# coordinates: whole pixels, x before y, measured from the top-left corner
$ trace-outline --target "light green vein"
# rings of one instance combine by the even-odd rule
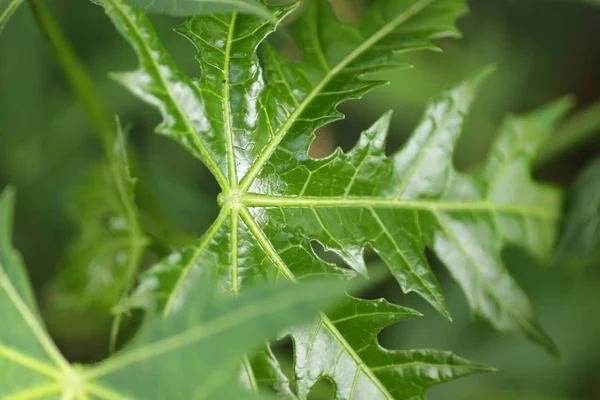
[[[265,315],[271,315],[282,310],[288,310],[299,301],[287,292],[283,292],[274,296],[240,306],[216,318],[211,322],[193,326],[183,332],[130,351],[120,356],[116,356],[107,360],[103,363],[84,372],[83,376],[90,381],[107,375],[131,365],[146,361],[164,354],[175,352],[187,346],[242,325],[247,321],[257,319]],[[314,297],[323,297],[318,293],[314,293]]]
[[[53,378],[58,378],[60,375],[60,371],[56,370],[53,366],[47,364],[30,356],[14,350],[8,347],[0,345],[0,358],[3,358],[25,367],[31,370],[35,371]]]
[[[554,210],[532,205],[509,204],[503,203],[495,203],[488,201],[476,201],[452,202],[429,200],[405,200],[385,198],[361,197],[306,197],[245,194],[242,198],[243,204],[248,207],[285,207],[289,208],[296,207],[364,207],[387,208],[419,209],[429,211],[497,212],[506,214],[523,215],[543,219],[556,220],[561,216]]]
[[[233,13],[230,22],[224,57],[224,69],[223,98],[225,130],[227,145],[227,153],[229,173],[229,179],[230,187],[233,188],[237,187],[237,170],[235,160],[235,155],[233,145],[231,113],[230,94],[230,65],[231,49],[235,28],[237,13]]]
[[[313,89],[290,116],[276,133],[241,181],[240,186],[242,192],[246,192],[250,187],[283,138],[292,126],[305,110],[333,78],[352,62],[379,41],[392,32],[396,28],[410,19],[416,14],[431,4],[435,0],[419,0],[409,9],[396,17],[385,25],[349,54],[327,73],[323,78]]]
[[[87,391],[96,396],[102,400],[134,400],[133,398],[120,394],[116,392],[101,385],[94,383],[87,383],[86,386]]]
[[[240,213],[244,221],[265,253],[279,270],[283,272],[284,276],[291,282],[297,283],[297,280],[293,274],[288,268],[256,222],[247,209],[243,209]],[[360,357],[348,343],[329,318],[323,313],[319,314],[320,321],[328,330],[336,340],[353,360],[357,365],[373,383],[384,397],[389,400],[393,400],[393,397],[366,364],[362,361]]]
[[[48,384],[22,390],[17,394],[1,398],[4,400],[31,400],[35,399],[46,398],[51,395],[60,394],[62,390],[62,386],[59,382],[54,382]]]
[[[4,267],[0,264],[0,285],[4,290],[6,294],[27,325],[31,330],[35,337],[46,353],[56,364],[59,367],[64,371],[71,371],[71,367],[58,350],[40,323],[21,298],[4,271]]]
[[[368,207],[371,214],[396,251],[396,252],[402,259],[404,263],[412,273],[412,276],[420,282],[422,288],[425,288],[431,297],[435,298],[435,304],[432,305],[446,317],[451,320],[448,310],[446,308],[444,298],[438,285],[436,284],[434,288],[438,290],[437,292],[429,285],[424,281],[423,276],[416,271],[413,264],[407,259],[405,253],[399,246],[397,242],[385,224],[377,213],[374,208]]]
[[[323,52],[318,33],[318,27],[317,23],[318,19],[318,7],[312,7],[310,8],[312,16],[310,19],[310,34],[312,46],[316,56],[319,62],[323,69],[327,72],[331,70],[329,65]]]
[[[162,73],[159,65],[153,56],[153,51],[149,46],[148,42],[144,37],[137,24],[131,20],[129,15],[119,0],[104,0],[106,5],[110,4],[113,8],[117,10],[121,17],[127,24],[129,31],[136,36],[138,42],[142,44],[143,49],[145,53],[145,59],[149,61],[156,75],[159,79],[168,98],[177,111],[186,128],[187,134],[196,145],[203,156],[207,166],[211,171],[223,189],[228,188],[227,180],[203,142],[199,138],[192,124],[179,103],[176,96],[174,96]]]
[[[237,295],[239,291],[238,264],[238,223],[239,217],[237,211],[232,211],[230,215],[230,221],[231,225],[230,230],[230,241],[231,263],[231,287],[234,294]]]
[[[215,221],[207,231],[203,237],[196,250],[186,265],[184,265],[176,283],[170,293],[165,305],[163,312],[163,316],[168,316],[174,304],[177,294],[181,288],[190,270],[198,258],[207,247],[227,219],[230,213],[229,207],[225,207],[221,211],[219,215]]]
[[[547,339],[534,325],[532,322],[517,309],[509,304],[506,304],[502,297],[487,280],[482,277],[481,273],[473,261],[468,252],[452,232],[443,216],[438,213],[434,213],[440,227],[447,237],[453,242],[457,249],[467,261],[468,265],[487,292],[507,313],[513,317],[515,322],[521,326],[524,330],[541,342],[551,350],[557,352],[557,350],[552,342]],[[506,327],[498,327],[501,329],[506,330]],[[508,273],[506,270],[504,273]]]

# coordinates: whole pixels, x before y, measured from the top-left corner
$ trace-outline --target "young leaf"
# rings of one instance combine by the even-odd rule
[[[196,45],[202,74],[198,80],[181,74],[160,43],[143,13],[119,0],[105,0],[107,14],[134,49],[141,65],[137,71],[117,76],[136,95],[159,108],[164,119],[157,131],[175,140],[208,166],[221,186],[221,214],[201,239],[167,258],[142,277],[141,291],[157,280],[161,283],[155,293],[165,316],[182,306],[184,294],[194,289],[187,277],[195,272],[216,264],[221,272],[223,289],[234,293],[255,281],[285,279],[294,282],[309,276],[367,274],[362,251],[369,244],[387,264],[404,292],[416,291],[446,316],[447,312],[441,289],[424,256],[425,246],[433,249],[461,286],[473,311],[489,320],[498,330],[522,332],[555,353],[554,344],[539,328],[527,298],[501,262],[501,251],[505,244],[516,242],[540,258],[547,256],[554,239],[561,197],[555,188],[531,181],[530,163],[569,104],[560,101],[529,116],[508,118],[486,164],[477,175],[463,175],[452,167],[452,153],[474,95],[475,88],[485,73],[480,74],[433,101],[408,144],[389,158],[384,152],[390,114],[385,115],[362,135],[356,147],[346,154],[339,150],[326,159],[312,160],[307,153],[316,129],[343,116],[336,109],[337,104],[358,97],[384,83],[361,79],[365,73],[404,66],[400,54],[421,49],[435,49],[430,39],[458,34],[453,22],[464,10],[464,0],[385,0],[375,2],[360,25],[348,25],[337,21],[325,2],[310,0],[304,13],[291,25],[302,54],[302,62],[294,64],[265,44],[263,72],[255,50],[274,27],[262,19],[237,13],[194,17],[177,30]],[[400,353],[388,364],[378,358],[382,352],[370,338],[382,327],[372,321],[361,342],[323,313],[313,333],[326,335],[330,344],[319,353],[327,367],[313,371],[310,358],[298,358],[296,373],[304,396],[317,377],[333,375],[339,399],[359,390],[384,399],[407,392],[419,399],[430,385],[468,373],[477,372],[478,368],[454,356],[437,352]],[[310,242],[317,241],[346,260],[352,271],[327,263],[316,255]],[[420,356],[429,365],[415,371],[409,368]],[[289,7],[272,11],[280,21],[290,11]],[[296,355],[307,351],[298,332]],[[347,374],[333,373],[342,364]],[[344,364],[334,362],[340,356]]]
[[[600,159],[596,159],[581,175],[570,190],[567,207],[567,213],[559,243],[555,252],[555,260],[562,262],[567,262],[575,265],[586,266],[598,261],[600,257]]]
[[[71,365],[64,359],[47,334],[37,313],[35,303],[20,260],[10,243],[13,195],[8,189],[0,198],[0,307],[3,313],[3,324],[0,335],[0,397],[4,399],[46,398],[83,399],[89,398],[110,399],[127,399],[204,398],[217,399],[248,398],[249,394],[231,384],[236,368],[244,353],[254,348],[272,335],[288,326],[311,317],[319,307],[323,307],[339,293],[339,285],[321,281],[300,285],[256,288],[234,299],[223,300],[214,298],[204,275],[195,280],[198,289],[179,312],[171,314],[168,319],[156,318],[146,324],[141,335],[128,349],[101,363],[87,367]]]

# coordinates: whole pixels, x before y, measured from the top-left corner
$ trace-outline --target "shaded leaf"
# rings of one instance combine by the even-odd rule
[[[71,199],[72,208],[72,218],[78,225],[80,232],[78,237],[67,250],[67,256],[62,270],[54,284],[53,294],[60,297],[55,300],[67,307],[75,306],[85,311],[111,310],[134,283],[141,258],[148,243],[141,228],[134,193],[135,179],[131,176],[125,134],[117,120],[116,133],[107,145],[107,159],[90,172],[82,185],[78,187]]]
[[[238,298],[225,300],[214,297],[206,274],[196,277],[195,282],[198,289],[179,312],[171,314],[168,319],[154,318],[147,322],[140,336],[124,351],[103,362],[87,367],[71,365],[64,359],[47,334],[40,320],[20,259],[10,244],[10,236],[13,196],[9,189],[0,198],[0,307],[3,311],[3,328],[0,333],[0,398],[50,398],[81,399],[85,398],[122,399],[208,398],[213,399],[251,398],[255,397],[231,384],[235,378],[235,370],[244,353],[254,349],[270,336],[290,325],[308,318],[334,298],[342,287],[325,281],[312,282],[305,285],[262,287],[248,291]]]
[[[560,239],[555,252],[556,261],[584,267],[600,260],[600,159],[595,159],[583,172],[578,178],[570,190],[567,205],[567,212]]]
[[[258,352],[252,355],[252,361],[249,366],[243,365],[242,368],[241,379],[247,389],[265,388],[279,396],[291,399],[296,399],[296,395],[292,389],[290,380],[284,371],[277,358],[271,349],[270,345],[267,344],[265,348]]]

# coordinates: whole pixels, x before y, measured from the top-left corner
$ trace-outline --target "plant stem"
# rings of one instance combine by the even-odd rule
[[[535,169],[540,169],[547,166],[569,152],[584,145],[595,137],[600,135],[600,101],[597,101],[583,110],[570,117],[561,127],[548,144],[544,147],[535,164]]]
[[[63,34],[59,26],[48,7],[45,0],[31,0],[30,4],[36,19],[43,33],[51,45],[55,58],[60,65],[75,94],[83,105],[95,129],[104,141],[114,138],[114,128],[113,121],[107,108],[102,99],[98,94],[93,82],[87,73],[83,65],[70,44]]]
[[[139,213],[133,200],[129,197],[128,188],[128,175],[123,173],[120,159],[116,154],[116,149],[120,148],[125,149],[124,139],[118,119],[116,123],[116,127],[108,109],[98,92],[95,85],[86,70],[83,64],[64,35],[49,9],[45,0],[31,0],[30,4],[39,26],[50,43],[55,57],[62,69],[73,91],[83,106],[93,126],[103,143],[105,156],[112,179],[113,188],[117,193],[126,219],[130,244],[130,252],[123,283],[123,296],[126,296],[135,283],[136,274],[149,241],[144,234],[139,218]],[[110,350],[114,352],[122,318],[121,314],[114,317],[110,338]]]

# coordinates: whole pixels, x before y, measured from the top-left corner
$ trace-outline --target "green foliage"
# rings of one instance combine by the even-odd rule
[[[11,329],[0,329],[0,398],[215,398],[257,398],[259,385],[266,385],[281,397],[305,399],[322,378],[334,382],[335,399],[424,399],[426,391],[434,385],[492,369],[438,349],[388,350],[379,344],[378,334],[392,324],[421,316],[420,312],[382,300],[367,300],[349,296],[328,312],[324,306],[336,295],[339,283],[312,281],[313,276],[331,276],[346,279],[372,276],[364,257],[370,250],[381,258],[403,293],[416,292],[449,320],[450,316],[443,293],[424,251],[430,248],[463,291],[472,313],[483,318],[499,331],[524,334],[553,354],[559,354],[555,344],[540,327],[527,296],[507,269],[502,253],[506,246],[516,244],[540,262],[546,262],[556,239],[562,201],[560,190],[531,178],[532,164],[571,105],[569,100],[559,100],[529,114],[507,117],[486,161],[478,171],[467,175],[454,169],[452,157],[480,85],[491,69],[486,69],[432,100],[406,145],[389,154],[386,145],[392,114],[388,111],[363,133],[354,147],[316,160],[308,155],[316,130],[343,117],[337,105],[361,97],[386,82],[365,79],[365,74],[408,67],[404,54],[424,50],[439,50],[430,40],[458,36],[454,21],[465,12],[465,0],[379,0],[370,7],[361,23],[341,23],[325,1],[309,1],[288,27],[298,49],[279,51],[264,40],[297,6],[268,7],[254,1],[206,1],[160,2],[102,0],[106,13],[137,54],[139,69],[113,76],[133,93],[160,110],[163,120],[156,131],[178,143],[209,169],[220,186],[220,213],[205,234],[139,274],[140,265],[151,240],[141,226],[124,133],[118,123],[114,136],[87,92],[91,89],[72,55],[56,47],[57,56],[100,130],[105,148],[105,161],[95,168],[75,196],[79,238],[68,248],[66,266],[51,292],[61,294],[54,305],[78,306],[83,314],[95,318],[92,309],[116,311],[111,340],[114,349],[122,318],[135,308],[150,315],[133,342],[103,362],[90,366],[71,365],[60,353],[43,326],[19,256],[10,244],[13,194],[9,188],[0,199],[0,307]],[[588,190],[598,173],[591,169],[576,187],[560,252],[597,255],[598,192]],[[196,46],[201,72],[199,79],[182,73],[158,38],[144,11],[193,16],[176,30]],[[293,339],[293,377],[266,341],[278,333]],[[333,264],[314,248],[316,242],[343,261]],[[52,34],[52,25],[40,18],[54,46],[62,37]],[[0,29],[11,12],[10,3],[0,15]],[[214,281],[227,300],[212,295]],[[296,285],[273,285],[283,279]],[[583,220],[588,225],[581,240]]]
[[[406,66],[399,55],[415,50],[434,49],[429,40],[457,34],[452,21],[465,10],[462,1],[377,2],[358,26],[340,23],[324,2],[309,2],[305,11],[291,26],[303,56],[301,65],[287,60],[266,44],[264,48],[265,65],[264,74],[254,51],[273,27],[265,20],[233,13],[193,18],[177,30],[196,45],[202,74],[197,81],[179,71],[157,39],[149,22],[135,9],[117,0],[105,1],[106,12],[139,56],[140,70],[115,76],[131,91],[160,109],[164,119],[157,131],[178,142],[208,167],[222,187],[220,215],[204,236],[144,274],[141,281],[160,279],[157,295],[166,316],[187,290],[188,273],[217,264],[225,292],[239,293],[241,287],[261,280],[274,281],[281,277],[294,282],[313,275],[368,275],[362,256],[367,243],[386,262],[404,292],[415,291],[448,316],[439,286],[424,257],[424,247],[431,246],[463,289],[474,312],[488,319],[498,330],[522,332],[555,353],[555,346],[538,326],[526,296],[507,272],[499,256],[505,243],[518,243],[540,259],[547,255],[554,240],[561,195],[554,188],[532,182],[528,170],[535,155],[569,105],[562,101],[531,115],[508,119],[486,166],[475,176],[465,176],[452,169],[452,152],[482,73],[432,102],[408,145],[390,157],[384,155],[390,115],[384,116],[364,134],[350,153],[337,152],[322,160],[311,159],[307,154],[315,129],[341,117],[335,106],[380,86],[383,82],[360,79],[367,72]],[[321,376],[334,380],[338,398],[351,398],[356,393],[385,397],[422,397],[426,387],[482,369],[450,354],[434,351],[384,352],[373,339],[382,328],[415,313],[377,302],[364,301],[344,309],[346,313],[333,318],[323,314],[314,326],[292,331],[295,345],[296,376],[301,398]],[[346,270],[322,260],[310,247],[315,240],[340,256],[353,270]],[[365,322],[363,336],[354,339],[354,330],[336,322],[351,319]],[[370,321],[362,307],[390,316],[382,321]],[[313,355],[312,346],[319,337],[330,346]],[[291,11],[290,6],[273,10],[280,21]]]
[[[129,398],[162,399],[172,396],[176,398],[195,398],[201,395],[205,398],[218,399],[245,398],[250,396],[231,383],[243,353],[251,350],[289,324],[297,323],[309,317],[325,305],[340,291],[330,281],[317,281],[298,286],[282,286],[254,289],[235,299],[217,300],[212,294],[207,273],[199,274],[193,279],[196,289],[168,318],[154,318],[146,324],[139,336],[128,348],[104,362],[88,367],[69,364],[59,352],[47,334],[40,320],[32,293],[19,257],[10,244],[13,197],[12,191],[8,190],[0,198],[0,305],[5,326],[11,329],[0,329],[0,369],[2,376],[0,383],[0,398],[54,398],[81,399],[91,397],[105,399]]]
[[[570,190],[567,205],[567,211],[561,237],[556,249],[555,255],[556,261],[566,263],[570,266],[585,266],[597,263],[600,256],[600,159],[595,159],[578,178]]]

